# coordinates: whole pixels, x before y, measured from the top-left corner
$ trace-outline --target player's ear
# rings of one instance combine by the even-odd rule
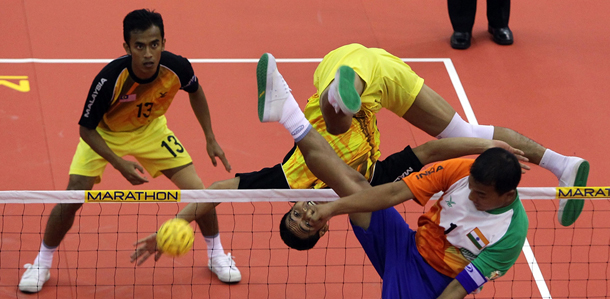
[[[123,45],[125,52],[129,55],[131,55],[131,53],[129,45],[127,43],[123,43]]]
[[[161,47],[161,51],[164,51],[165,49],[166,40],[167,39],[163,38]]]
[[[319,233],[319,237],[321,237],[329,230],[329,226],[328,222],[317,232]]]

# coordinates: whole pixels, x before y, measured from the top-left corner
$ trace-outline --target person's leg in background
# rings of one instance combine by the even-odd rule
[[[514,39],[513,34],[508,25],[509,21],[510,13],[510,0],[487,0],[487,9],[488,27],[488,31],[492,36],[494,42],[500,45],[509,45],[513,44]]]
[[[447,0],[449,15],[454,32],[451,38],[451,46],[455,49],[466,49],[470,47],[471,43],[472,29],[474,24],[477,5],[477,0]]]

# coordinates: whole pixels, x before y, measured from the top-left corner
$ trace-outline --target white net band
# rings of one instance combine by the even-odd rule
[[[0,203],[73,203],[96,202],[263,202],[308,201],[332,201],[338,198],[337,194],[331,189],[316,190],[312,189],[259,189],[257,190],[105,190],[83,191],[0,191]],[[610,197],[610,187],[523,187],[518,189],[519,195],[521,199],[549,200],[563,198],[601,199]],[[441,195],[436,195],[433,199],[437,198]]]

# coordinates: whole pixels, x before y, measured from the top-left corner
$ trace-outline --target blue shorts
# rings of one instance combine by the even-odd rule
[[[394,207],[378,211],[372,213],[370,225],[367,230],[352,224],[354,232],[375,269],[383,280],[382,293],[382,298],[437,298],[453,279],[438,272],[427,263],[418,252],[415,241],[415,233],[404,220]]]

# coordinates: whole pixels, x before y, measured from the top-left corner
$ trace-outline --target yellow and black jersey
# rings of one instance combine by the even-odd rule
[[[189,61],[185,58],[166,51],[163,51],[161,57],[157,74],[149,79],[143,80],[136,77],[131,69],[132,61],[131,55],[123,56],[114,60],[104,67],[96,77],[91,86],[79,124],[90,129],[94,129],[98,126],[103,129],[116,132],[125,132],[132,131],[146,125],[155,119],[165,114],[176,94],[181,89],[191,93],[196,92],[200,86]]]

